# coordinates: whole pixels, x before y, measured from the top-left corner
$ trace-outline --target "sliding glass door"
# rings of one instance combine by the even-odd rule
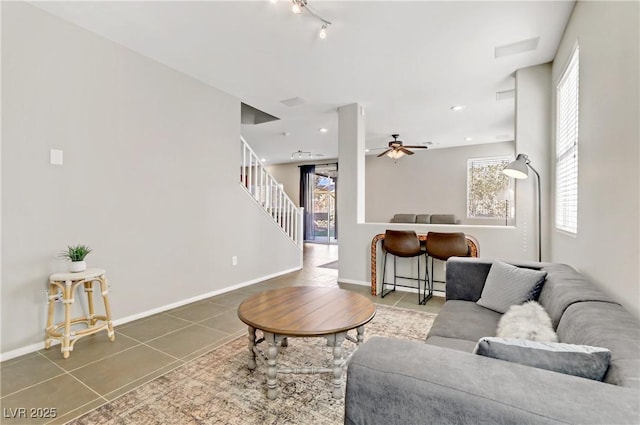
[[[301,166],[301,204],[305,209],[305,241],[319,243],[335,243],[337,239],[336,195],[337,191],[337,164],[324,164],[326,165]]]

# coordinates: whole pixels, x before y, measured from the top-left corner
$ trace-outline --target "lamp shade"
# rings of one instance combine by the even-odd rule
[[[524,154],[518,154],[516,160],[511,162],[503,169],[503,173],[510,177],[518,179],[524,179],[528,177],[528,165],[527,167],[528,157]]]

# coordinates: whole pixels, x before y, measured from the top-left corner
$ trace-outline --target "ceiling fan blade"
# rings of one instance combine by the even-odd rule
[[[404,146],[405,148],[418,149],[428,149],[428,147],[423,145],[414,145],[412,146]]]
[[[377,157],[381,157],[385,155],[389,152],[393,150],[394,149],[388,149],[386,150],[380,154],[378,155],[377,156]]]
[[[409,150],[404,147],[400,147],[398,150],[403,152],[404,153],[408,155],[412,155],[415,153]]]

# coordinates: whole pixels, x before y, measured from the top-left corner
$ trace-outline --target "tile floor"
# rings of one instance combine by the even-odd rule
[[[111,343],[103,332],[79,340],[69,358],[63,359],[57,346],[0,363],[0,396],[1,424],[64,423],[117,397],[134,388],[159,376],[245,333],[247,328],[237,317],[236,311],[240,302],[250,294],[272,288],[300,285],[337,286],[369,296],[376,303],[437,313],[445,300],[435,296],[424,306],[418,306],[415,293],[395,292],[382,299],[371,297],[369,287],[337,283],[338,270],[318,266],[336,260],[338,252],[337,246],[305,244],[304,266],[302,270],[200,301],[116,327],[116,339]],[[46,408],[55,408],[55,418],[29,418],[31,413],[47,415]],[[31,412],[32,407],[46,410]],[[21,408],[25,409],[26,419],[22,414]]]

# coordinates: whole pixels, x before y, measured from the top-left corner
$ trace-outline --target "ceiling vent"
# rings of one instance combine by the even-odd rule
[[[241,103],[241,124],[245,124],[252,125],[279,120],[280,118],[276,117],[264,112],[244,103]]]
[[[283,104],[287,106],[292,107],[299,106],[305,103],[305,102],[302,98],[298,97],[294,97],[292,98],[286,99],[279,101]]]
[[[539,37],[524,40],[514,43],[495,47],[495,58],[507,56],[522,53],[528,51],[535,50],[538,46],[539,41]]]
[[[511,99],[515,98],[515,89],[510,89],[512,90],[507,90],[496,92],[496,99],[497,101]]]

